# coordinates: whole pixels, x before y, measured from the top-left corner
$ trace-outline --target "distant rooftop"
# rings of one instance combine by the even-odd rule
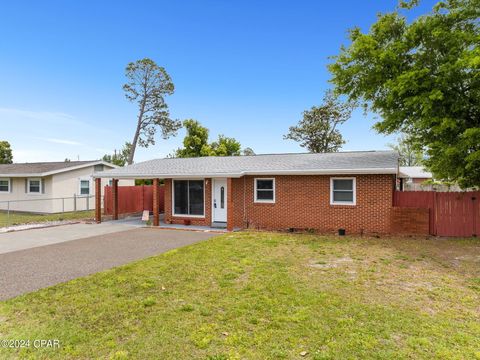
[[[421,166],[401,166],[399,169],[399,177],[402,178],[413,178],[428,179],[433,177],[431,173]]]
[[[0,176],[16,176],[25,175],[44,176],[53,173],[61,172],[70,170],[70,168],[78,168],[86,166],[98,164],[102,163],[107,164],[107,163],[100,160],[92,160],[88,161],[81,161],[59,162],[44,162],[22,163],[4,164],[0,164]]]
[[[396,174],[398,169],[398,153],[394,151],[358,151],[354,152],[322,153],[318,154],[306,153],[281,154],[274,154],[243,156],[216,157],[177,158],[156,159],[135,164],[124,167],[97,173],[94,177],[117,178],[170,178],[193,177],[240,177],[244,175],[265,175],[325,174]]]

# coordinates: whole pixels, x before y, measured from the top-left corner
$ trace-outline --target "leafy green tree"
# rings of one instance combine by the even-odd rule
[[[303,119],[295,126],[290,127],[288,134],[284,135],[284,139],[290,139],[299,142],[301,146],[307,148],[309,152],[316,153],[334,152],[338,151],[345,142],[338,128],[343,123],[350,118],[354,106],[350,103],[342,103],[333,95],[332,91],[327,91],[324,97],[322,105],[313,107],[309,110],[303,112]]]
[[[235,138],[226,137],[223,135],[219,135],[217,142],[212,142],[211,147],[213,151],[216,156],[239,156],[241,153],[241,145]]]
[[[203,126],[196,120],[191,119],[183,121],[183,125],[186,129],[187,133],[183,141],[183,147],[176,150],[170,157],[178,157],[183,158],[192,157],[215,156],[236,156],[241,154],[241,144],[236,139],[224,136],[225,135],[219,135],[218,140],[211,143],[209,143],[209,130]]]
[[[480,21],[480,0],[446,0],[438,3],[430,14],[420,17],[409,23],[402,13],[415,5],[417,1],[404,1],[394,12],[380,15],[367,34],[356,28],[350,31],[351,44],[347,47],[342,47],[340,53],[329,67],[337,94],[347,94],[351,100],[362,101],[366,109],[382,116],[375,126],[376,130],[385,134],[405,132],[417,148],[424,148],[427,156],[424,164],[440,179],[457,181],[461,187],[480,186]]]
[[[131,150],[132,144],[128,142],[126,142],[123,148],[118,152],[115,150],[113,155],[107,154],[103,156],[102,160],[118,166],[125,166],[126,163],[127,165],[128,160]]]
[[[9,142],[7,141],[0,141],[0,164],[11,164],[13,163],[13,159],[12,150]]]
[[[209,130],[201,125],[197,120],[191,119],[183,121],[183,125],[186,129],[187,133],[183,141],[183,148],[177,149],[175,157],[185,158],[192,157],[211,156],[215,155],[214,151],[208,141],[209,134]]]
[[[422,151],[417,148],[419,147],[414,146],[411,139],[407,138],[405,135],[401,135],[398,140],[396,144],[387,144],[391,149],[397,151],[400,156],[400,166],[418,166],[423,165],[424,155]]]
[[[131,146],[127,162],[129,164],[133,163],[135,153],[137,145],[144,147],[155,144],[155,136],[158,127],[161,129],[162,137],[166,139],[175,134],[182,124],[179,121],[170,119],[169,111],[164,96],[173,94],[174,90],[174,85],[170,77],[164,68],[159,66],[151,59],[145,58],[128,64],[126,68],[126,76],[128,81],[123,87],[127,100],[137,103],[138,109],[137,124]]]

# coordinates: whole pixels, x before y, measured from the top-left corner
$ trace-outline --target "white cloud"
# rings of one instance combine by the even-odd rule
[[[9,108],[0,107],[0,115],[6,117],[10,117],[10,119],[20,118],[24,119],[39,120],[52,123],[63,124],[67,123],[70,124],[84,124],[82,121],[76,120],[74,116],[69,114],[60,112],[38,111],[25,110],[21,109]]]
[[[42,140],[49,142],[59,144],[72,145],[76,146],[83,145],[85,145],[81,143],[76,141],[64,139],[50,138],[39,138]]]

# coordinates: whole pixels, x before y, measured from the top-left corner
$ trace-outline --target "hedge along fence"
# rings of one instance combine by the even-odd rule
[[[118,186],[118,213],[121,214],[136,213],[144,211],[144,210],[153,211],[153,186],[149,185],[143,185],[139,186]],[[105,186],[104,197],[104,215],[113,215],[113,205],[112,186]],[[159,211],[160,213],[164,212],[164,186],[159,186]]]

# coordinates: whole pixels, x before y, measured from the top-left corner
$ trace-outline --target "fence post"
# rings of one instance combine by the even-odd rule
[[[6,226],[8,227],[9,225],[10,209],[10,201],[8,201],[7,204],[7,222]]]
[[[73,197],[74,201],[74,212],[76,212],[77,208],[76,199],[76,195],[75,193]]]
[[[434,218],[433,223],[433,235],[437,236],[437,219],[438,221],[437,212],[437,192],[433,192],[434,199],[433,204],[433,210],[432,208]]]
[[[89,204],[90,196],[89,194],[86,198],[86,209],[88,212],[89,208]]]
[[[62,196],[62,213],[66,212],[65,211],[65,206],[64,199]]]

